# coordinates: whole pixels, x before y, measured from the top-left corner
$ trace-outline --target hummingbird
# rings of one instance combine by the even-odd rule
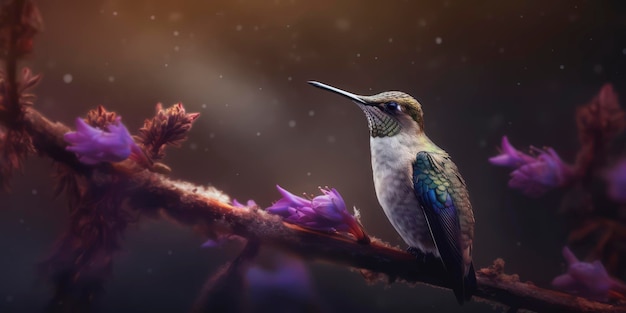
[[[440,259],[443,264],[449,282],[458,302],[462,304],[470,299],[476,288],[476,279],[472,261],[472,251],[475,222],[466,184],[457,167],[448,154],[429,139],[424,131],[424,118],[421,104],[411,96],[401,91],[389,91],[369,96],[358,95],[315,81],[308,81],[311,85],[343,96],[353,101],[365,113],[369,128],[373,178],[377,199],[389,221],[401,237],[409,246],[408,251],[418,257],[434,257]]]

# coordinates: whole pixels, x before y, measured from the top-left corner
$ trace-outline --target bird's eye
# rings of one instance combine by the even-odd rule
[[[392,101],[386,103],[385,106],[388,111],[392,111],[392,112],[396,111],[400,111],[401,109],[400,105],[396,102]]]

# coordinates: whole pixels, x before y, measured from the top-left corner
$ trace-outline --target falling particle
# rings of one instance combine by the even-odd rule
[[[168,68],[166,67],[170,66],[166,63],[164,65],[164,67]]]
[[[65,74],[63,77],[63,81],[68,84],[72,82],[73,78],[74,77],[70,74]]]
[[[261,132],[257,132],[256,135],[257,136],[261,136]]]
[[[174,31],[173,34],[173,36],[179,36],[180,32],[179,34],[179,31]]]
[[[561,65],[558,67],[562,70],[566,67],[563,65]]]
[[[517,82],[517,86],[520,86],[521,84],[521,82]]]
[[[178,52],[180,49],[180,47],[179,46],[175,46],[174,49],[174,51]]]
[[[229,107],[229,104],[227,103],[224,104],[225,107]]]
[[[425,19],[420,19],[418,23],[419,23],[419,26],[424,27],[428,24],[427,23]]]
[[[335,136],[330,135],[330,136],[327,137],[327,139],[328,143],[335,143],[336,141],[336,140]]]
[[[622,48],[622,52],[625,56],[626,54],[626,48],[624,48],[623,50]]]
[[[190,149],[195,151],[196,149],[197,151],[198,145],[196,143],[190,143]]]
[[[435,43],[439,45],[442,44],[442,38],[440,37],[436,37],[435,39]]]
[[[290,120],[288,123],[289,127],[293,128],[294,127],[296,126],[296,121],[294,120]]]
[[[288,24],[287,23],[286,28],[290,28],[290,25]]]
[[[223,77],[222,73],[221,75],[220,73],[219,78],[222,79]]]
[[[148,274],[151,274],[153,271],[153,269],[151,268],[149,268],[146,270]]]
[[[598,64],[596,65],[595,65],[593,69],[596,74],[601,74],[603,72],[603,68],[602,65]]]
[[[356,57],[360,57],[361,55],[362,54],[358,53],[357,52]],[[625,50],[626,50],[626,49],[625,48]]]
[[[259,87],[260,92],[262,89],[262,87]]]
[[[485,148],[487,145],[487,140],[483,139],[481,139],[478,144],[480,148]]]
[[[201,105],[202,109],[206,109],[207,105],[205,104],[203,104]]]
[[[519,241],[517,242],[516,243],[517,246],[521,246],[521,242]]]
[[[307,176],[311,176],[311,172],[307,172],[307,174],[306,172]]]
[[[38,193],[37,189],[33,189],[32,192],[33,195],[37,195]]]
[[[243,26],[241,25],[236,25],[236,29],[237,31],[241,31],[243,28]]]
[[[258,31],[259,29],[259,28],[256,24],[253,28],[254,31]]]
[[[171,256],[173,253],[173,251],[172,250],[168,250],[167,253],[167,254]]]
[[[314,110],[310,110],[308,113],[309,116],[312,117],[315,115],[315,111]]]
[[[498,50],[500,54],[503,54],[505,50],[502,46],[501,48],[498,49],[500,50]]]
[[[150,18],[150,20],[155,20],[156,19],[155,15],[151,15]]]
[[[7,295],[5,299],[7,303],[8,302],[9,303],[13,301],[14,297],[11,295]]]
[[[215,138],[215,133],[210,133],[209,136],[210,140],[211,139]]]
[[[376,56],[375,55],[374,60],[378,60],[378,57]]]
[[[117,16],[118,14],[118,12],[116,11],[114,11],[112,12],[113,16]]]
[[[342,18],[335,20],[335,26],[338,30],[343,31],[349,31],[351,27],[351,23],[348,19]]]
[[[389,38],[388,41],[390,43],[392,43],[393,42],[393,38]]]
[[[26,223],[25,222],[25,220],[21,218],[20,220],[19,218],[19,223],[22,224]]]
[[[288,81],[292,81],[292,77],[290,75],[287,79]]]

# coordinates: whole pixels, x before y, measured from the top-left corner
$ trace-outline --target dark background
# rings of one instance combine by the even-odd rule
[[[409,92],[423,104],[427,135],[452,155],[469,185],[477,222],[474,255],[476,267],[488,266],[497,256],[506,259],[506,270],[543,287],[564,270],[560,251],[566,239],[565,226],[557,211],[561,194],[558,190],[534,201],[506,188],[508,171],[490,165],[486,158],[495,155],[502,135],[508,135],[514,145],[522,149],[530,145],[554,147],[566,161],[572,162],[578,146],[574,117],[575,107],[588,102],[604,83],[612,82],[621,95],[626,89],[626,11],[618,8],[618,1],[331,1],[324,0],[216,1],[93,1],[61,0],[38,2],[46,25],[26,63],[45,77],[39,86],[36,107],[49,117],[69,124],[99,103],[119,113],[130,130],[137,129],[159,101],[169,105],[181,100],[189,111],[202,112],[183,148],[170,150],[166,162],[173,168],[172,177],[215,186],[239,200],[255,199],[264,208],[279,198],[275,183],[297,193],[316,193],[316,186],[335,186],[349,205],[359,207],[368,233],[405,248],[377,204],[372,181],[366,120],[358,108],[346,100],[306,85],[311,78],[364,95],[392,89]],[[188,229],[170,222],[145,220],[130,230],[99,305],[103,312],[185,312],[190,308],[207,276],[236,254],[235,248],[200,249],[203,240]],[[39,312],[51,294],[48,286],[38,279],[35,269],[66,224],[67,212],[64,199],[52,199],[51,161],[32,157],[13,181],[13,192],[0,194],[0,312]],[[356,272],[329,264],[311,263],[313,282],[326,308],[336,312],[348,309],[372,312],[490,312],[489,305],[474,302],[459,308],[450,292],[423,286],[409,287],[403,284],[369,286]]]

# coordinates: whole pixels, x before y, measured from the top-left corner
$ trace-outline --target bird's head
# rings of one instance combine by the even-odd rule
[[[389,137],[394,136],[402,132],[408,132],[423,133],[423,113],[420,103],[411,96],[405,93],[398,91],[389,91],[369,96],[364,96],[355,94],[315,81],[308,81],[313,86],[333,92],[348,98],[358,105],[364,112],[367,118],[371,137]]]

